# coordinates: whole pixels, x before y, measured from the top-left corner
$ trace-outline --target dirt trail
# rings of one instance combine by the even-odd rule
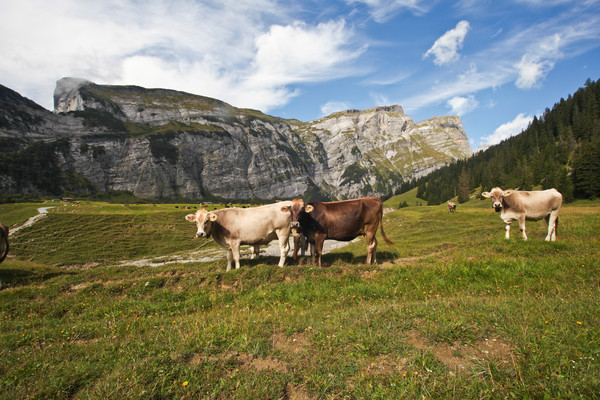
[[[9,236],[11,236],[16,232],[20,230],[31,226],[35,223],[46,217],[47,217],[48,209],[53,208],[55,207],[41,207],[43,208],[38,208],[38,214],[34,216],[29,218],[21,225],[10,229],[9,234]]]

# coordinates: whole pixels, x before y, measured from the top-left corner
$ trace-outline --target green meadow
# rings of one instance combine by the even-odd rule
[[[364,239],[324,255],[322,270],[310,265],[309,256],[277,268],[278,257],[261,256],[253,261],[245,254],[241,269],[225,273],[225,253],[210,240],[194,238],[195,225],[184,220],[186,214],[194,212],[194,205],[81,203],[77,204],[0,204],[0,220],[14,229],[43,207],[50,207],[47,216],[11,235],[10,254],[0,267],[0,398],[81,399],[95,398],[210,399],[547,399],[594,399],[600,396],[600,201],[580,201],[562,206],[556,242],[545,242],[546,222],[527,222],[528,241],[523,241],[515,223],[509,240],[504,239],[504,225],[487,199],[458,204],[456,214],[447,213],[447,206],[422,206],[412,193],[385,201],[384,229],[394,246],[379,240],[376,265],[367,265]],[[397,208],[406,199],[410,207]]]

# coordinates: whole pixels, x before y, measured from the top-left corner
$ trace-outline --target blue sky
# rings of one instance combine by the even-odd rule
[[[600,0],[464,0],[460,1],[382,0],[294,1],[260,0],[125,0],[117,1],[53,0],[0,0],[0,83],[52,110],[54,83],[64,76],[81,77],[100,84],[137,85],[150,88],[169,88],[217,98],[235,106],[253,108],[275,116],[310,121],[343,109],[364,109],[397,103],[417,122],[438,115],[460,115],[473,148],[496,142],[525,129],[531,118],[584,85],[586,79],[600,79]]]

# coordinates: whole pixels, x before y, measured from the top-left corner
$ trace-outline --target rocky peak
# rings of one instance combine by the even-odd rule
[[[16,97],[5,90],[0,90],[0,114],[10,117],[2,134],[33,137],[32,132],[50,142],[54,138],[63,138],[60,154],[56,154],[56,171],[66,171],[77,178],[71,182],[88,182],[82,190],[124,190],[146,198],[231,199],[304,197],[310,200],[321,198],[338,199],[390,194],[407,179],[418,177],[455,159],[469,157],[471,150],[459,117],[435,117],[416,124],[399,105],[372,108],[367,110],[347,110],[310,122],[276,118],[255,110],[239,109],[219,100],[172,90],[122,86],[98,85],[84,79],[64,78],[58,81],[54,96],[56,113],[27,111],[18,125],[13,118],[27,107],[20,104],[12,108],[2,105],[3,99]],[[7,191],[29,187],[16,176],[5,179]],[[37,117],[28,121],[30,115]]]

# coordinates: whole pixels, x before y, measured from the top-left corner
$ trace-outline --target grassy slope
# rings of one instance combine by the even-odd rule
[[[383,227],[395,246],[379,241],[377,266],[363,265],[367,253],[362,240],[323,257],[326,267],[320,270],[305,264],[278,268],[275,256],[243,261],[241,270],[224,273],[224,259],[208,263],[174,264],[154,268],[110,266],[116,261],[145,256],[188,253],[203,242],[191,239],[195,227],[182,219],[189,211],[167,206],[109,206],[92,203],[76,208],[57,209],[32,228],[18,232],[12,239],[10,256],[0,267],[0,279],[6,287],[0,293],[0,397],[83,398],[181,398],[493,398],[595,398],[600,391],[600,324],[599,261],[600,203],[579,202],[562,209],[557,243],[546,243],[544,222],[527,222],[529,241],[520,240],[516,225],[511,240],[505,241],[503,224],[486,202],[474,201],[459,205],[457,214],[449,214],[445,207],[408,207],[385,215]]]

